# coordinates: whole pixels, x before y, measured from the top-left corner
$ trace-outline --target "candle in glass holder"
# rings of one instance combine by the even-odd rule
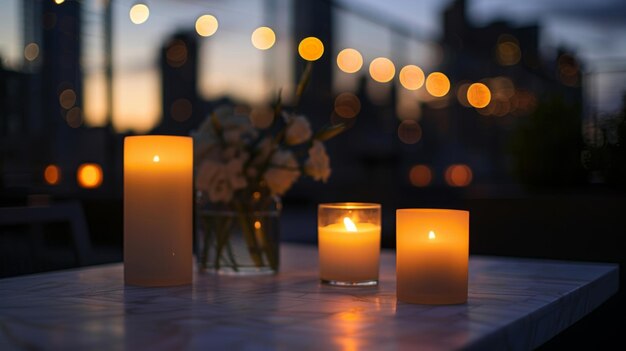
[[[191,137],[165,136],[131,136],[124,139],[124,275],[126,284],[145,286],[161,286],[190,284],[192,280],[192,200],[193,146]]]
[[[318,214],[318,235],[320,278],[323,283],[341,286],[365,286],[378,284],[381,226],[381,204],[361,203],[330,203],[319,205]]]
[[[468,282],[469,235],[469,212],[460,210],[434,209],[398,209],[396,213],[396,245],[397,297],[400,301],[419,304],[458,304],[467,302]]]

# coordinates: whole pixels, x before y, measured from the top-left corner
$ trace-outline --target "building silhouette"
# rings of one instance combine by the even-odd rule
[[[298,55],[297,46],[302,39],[313,36],[321,40],[324,44],[324,53],[320,59],[314,62],[312,75],[307,90],[299,103],[302,110],[309,112],[313,125],[319,127],[327,122],[332,111],[333,95],[333,74],[334,68],[333,15],[334,8],[331,1],[293,1],[293,31],[292,36],[294,43],[293,61],[295,85],[297,83],[307,63]]]
[[[15,72],[4,69],[2,83],[2,111],[3,139],[6,138],[3,144],[2,176],[5,186],[26,189],[41,186],[43,182],[43,170],[47,164],[57,164],[65,175],[69,175],[78,167],[79,133],[83,123],[82,99],[81,44],[80,36],[81,26],[81,1],[69,0],[59,5],[51,1],[33,0],[25,0],[22,5],[24,27],[23,34],[25,53],[23,71]],[[62,182],[56,189],[61,192],[73,189],[76,185],[69,182]]]
[[[467,17],[465,0],[455,0],[443,13],[443,33],[440,43],[444,51],[444,60],[438,70],[446,73],[452,82],[452,87],[446,99],[438,99],[432,103],[424,103],[421,124],[424,130],[423,143],[423,156],[418,159],[431,163],[439,173],[444,172],[447,165],[459,163],[467,164],[473,171],[474,182],[486,184],[511,184],[517,182],[511,173],[510,138],[513,132],[540,103],[556,96],[571,104],[580,103],[582,97],[580,64],[573,54],[560,50],[552,57],[541,57],[539,45],[540,26],[536,25],[517,27],[503,21],[495,21],[481,28],[470,23]],[[477,109],[470,107],[466,97],[467,88],[473,82],[483,82],[491,89],[492,99],[488,107]]]
[[[162,107],[162,118],[160,123],[152,132],[156,134],[188,135],[191,130],[197,128],[208,112],[207,103],[200,98],[198,92],[198,41],[197,34],[192,31],[178,31],[166,40],[159,54],[159,63],[161,75]]]

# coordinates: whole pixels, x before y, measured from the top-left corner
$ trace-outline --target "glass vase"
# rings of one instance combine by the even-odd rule
[[[195,249],[200,271],[222,274],[247,275],[256,274],[270,274],[278,272],[279,262],[279,245],[280,233],[279,222],[281,205],[279,198],[275,197],[264,201],[265,205],[261,209],[257,206],[231,206],[219,208],[208,206],[198,206],[196,210],[196,226]]]

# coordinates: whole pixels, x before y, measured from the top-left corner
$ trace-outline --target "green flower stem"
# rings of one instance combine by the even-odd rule
[[[218,221],[217,225],[216,234],[217,241],[216,256],[214,262],[215,269],[220,269],[220,261],[222,257],[222,253],[224,248],[229,242],[232,223],[232,218],[227,217],[222,221]]]
[[[272,240],[273,239],[270,235],[266,235],[262,232],[260,232],[260,237],[264,238],[264,242],[262,246],[264,252],[267,258],[269,264],[272,269],[276,272],[278,271],[278,260],[276,248]],[[273,221],[266,221],[264,220],[260,229],[258,230],[265,230],[265,233],[271,233],[273,228],[268,228],[268,225]],[[266,215],[265,218],[269,218]]]
[[[232,249],[231,240],[227,240],[226,249],[227,249],[227,253],[231,262],[233,268],[235,272],[238,272],[239,270],[238,264],[235,257],[234,253]]]
[[[238,202],[234,201],[234,203],[237,209],[238,218],[241,226],[243,235],[247,245],[251,258],[256,266],[259,267],[263,266],[263,260],[253,230],[250,216],[245,214],[248,213],[242,205]]]
[[[204,230],[205,234],[204,239],[204,245],[201,256],[201,264],[203,269],[209,268],[208,267],[209,248],[211,247],[212,231],[212,227],[210,217],[206,217],[201,215],[202,221],[203,226],[204,224]]]

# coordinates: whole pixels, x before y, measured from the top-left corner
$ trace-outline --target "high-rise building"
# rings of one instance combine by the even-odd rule
[[[178,135],[188,135],[191,129],[196,128],[201,122],[205,115],[205,111],[197,92],[198,76],[198,43],[197,34],[191,31],[176,33],[167,39],[160,53],[161,82],[162,96],[162,119],[159,125],[155,128],[154,133]]]
[[[311,113],[314,117],[312,123],[317,126],[327,123],[332,112],[333,92],[332,88],[334,63],[333,56],[333,7],[331,1],[293,1],[293,37],[296,47],[302,39],[313,36],[321,40],[324,45],[324,52],[321,58],[313,63],[313,72],[309,85],[300,103],[302,110]],[[306,65],[306,61],[300,58],[296,49],[293,57],[295,61],[294,70],[294,77],[297,83]]]

